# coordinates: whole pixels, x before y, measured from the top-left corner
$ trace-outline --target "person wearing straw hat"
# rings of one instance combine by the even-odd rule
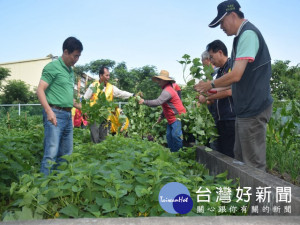
[[[165,70],[161,70],[160,75],[152,77],[152,80],[157,83],[163,90],[161,94],[157,99],[153,100],[148,100],[140,99],[139,104],[144,104],[151,107],[156,107],[161,105],[163,109],[163,115],[167,120],[168,122],[166,136],[169,149],[170,148],[171,152],[175,152],[182,148],[183,144],[182,139],[183,139],[182,134],[182,128],[181,121],[176,118],[176,116],[186,112],[186,110],[182,103],[182,102],[177,93],[174,89],[172,85],[175,81],[169,76],[169,72]],[[157,121],[158,122],[162,121],[162,116],[160,116]]]

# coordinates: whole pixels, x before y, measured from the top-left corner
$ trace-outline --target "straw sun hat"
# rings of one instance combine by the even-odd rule
[[[175,80],[169,76],[169,72],[165,70],[161,70],[160,74],[157,76],[152,77],[152,79],[154,82],[158,82],[159,80],[163,80],[173,82],[175,82]]]

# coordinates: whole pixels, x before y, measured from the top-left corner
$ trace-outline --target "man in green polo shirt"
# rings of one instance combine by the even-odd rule
[[[71,110],[73,106],[80,109],[80,104],[76,103],[73,98],[74,82],[74,73],[72,68],[78,60],[83,49],[82,43],[77,39],[73,37],[68,37],[63,44],[63,52],[62,56],[46,65],[43,70],[40,82],[37,89],[37,95],[40,102],[44,109],[43,112],[44,136],[44,154],[41,165],[41,172],[47,175],[49,174],[51,169],[54,169],[64,160],[60,156],[71,154],[73,149],[73,130]],[[53,162],[56,163],[53,168],[50,167]]]

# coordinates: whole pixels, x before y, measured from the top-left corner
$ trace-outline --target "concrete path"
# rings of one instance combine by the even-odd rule
[[[249,216],[239,217],[229,216],[207,217],[202,217],[157,217],[135,218],[114,218],[92,219],[64,219],[44,220],[28,221],[4,222],[0,223],[2,225],[259,225],[300,225],[300,216]]]

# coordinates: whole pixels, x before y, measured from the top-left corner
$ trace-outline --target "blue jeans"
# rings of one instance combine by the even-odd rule
[[[167,125],[167,131],[166,135],[168,146],[171,150],[171,152],[175,152],[179,150],[179,149],[183,147],[182,136],[182,130],[181,121],[176,120],[174,123],[170,124]]]
[[[57,122],[57,126],[54,126],[51,122],[47,120],[47,113],[43,110],[44,137],[44,155],[41,163],[41,167],[40,172],[48,175],[51,171],[51,170],[56,168],[60,162],[66,161],[59,157],[72,154],[73,148],[73,132],[72,117],[71,112],[69,112],[52,108],[52,109],[56,116]],[[53,166],[51,165],[56,164]]]

